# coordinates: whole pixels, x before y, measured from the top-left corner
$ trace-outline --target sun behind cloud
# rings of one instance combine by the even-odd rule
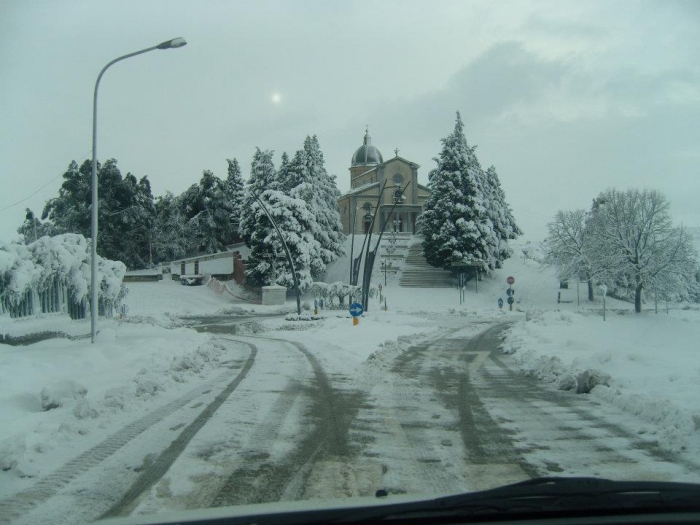
[[[280,93],[276,92],[271,95],[271,100],[273,104],[280,104],[282,100]]]

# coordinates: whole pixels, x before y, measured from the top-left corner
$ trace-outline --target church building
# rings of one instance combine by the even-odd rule
[[[373,215],[378,214],[373,227],[373,233],[378,233],[384,221],[388,219],[385,232],[393,231],[411,233],[416,233],[416,221],[422,211],[423,204],[430,195],[430,190],[417,182],[419,165],[400,157],[396,149],[394,157],[386,161],[376,147],[372,145],[368,131],[366,131],[363,143],[354,153],[349,170],[350,174],[351,189],[338,199],[338,206],[345,234],[368,233]],[[380,192],[385,180],[387,183],[379,207],[375,209]],[[409,182],[402,199],[399,199],[400,190]],[[399,200],[393,214],[389,215],[395,200]]]

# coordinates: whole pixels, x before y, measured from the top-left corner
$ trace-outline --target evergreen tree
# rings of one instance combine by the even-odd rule
[[[340,196],[335,177],[328,174],[325,168],[325,161],[316,135],[305,138],[304,149],[308,172],[315,187],[316,205],[312,211],[315,215],[319,231],[315,234],[322,247],[322,255],[324,262],[328,264],[344,254],[344,237],[340,215],[337,205],[337,200]]]
[[[150,262],[150,248],[154,215],[153,198],[148,180],[145,176],[139,182],[132,173],[123,178],[114,159],[110,159],[102,165],[97,165],[99,192],[98,222],[99,226],[97,248],[100,255],[109,259],[123,261],[129,268],[142,268]],[[73,161],[63,176],[64,181],[59,191],[59,197],[47,201],[42,214],[42,219],[49,219],[54,225],[56,234],[75,233],[91,238],[91,210],[92,196],[91,179],[92,165],[90,161],[85,161],[80,167]]]
[[[212,253],[223,251],[233,238],[234,228],[231,218],[233,214],[233,203],[228,199],[225,184],[209,170],[204,170],[198,185],[192,185],[183,196],[184,213],[188,220],[188,227],[199,252]]]
[[[312,230],[315,237],[320,244],[323,261],[327,264],[344,254],[342,226],[337,206],[337,200],[340,195],[336,185],[335,178],[328,175],[324,165],[324,159],[316,136],[311,137],[307,136],[305,140],[303,149],[296,152],[294,157],[286,167],[284,179],[278,178],[281,190],[291,197],[304,200],[315,219]]]
[[[289,177],[290,175],[290,160],[287,153],[283,152],[279,169],[278,169],[276,177],[276,186],[278,190],[283,192],[285,195],[289,195],[291,190],[295,185]]]
[[[438,165],[437,170],[433,172],[429,183],[431,194],[424,207],[422,229],[424,237],[423,248],[426,259],[431,265],[448,269],[455,263],[463,263],[477,268],[486,273],[493,265],[493,227],[488,219],[481,184],[483,177],[472,148],[469,147],[463,132],[463,124],[458,111],[453,133],[442,140],[443,147],[436,161]]]
[[[241,173],[239,162],[235,159],[227,159],[228,165],[228,174],[225,185],[226,197],[230,203],[231,207],[231,221],[234,227],[234,231],[236,238],[238,235],[238,229],[242,213],[244,198],[244,192],[245,188]]]
[[[277,185],[276,177],[277,173],[274,166],[273,159],[274,152],[270,150],[262,151],[257,147],[251,165],[250,175],[245,190],[242,215],[239,227],[239,232],[248,246],[252,236],[257,226],[257,219],[253,211],[256,201],[256,197],[260,196],[264,191],[271,189],[276,189]]]
[[[488,204],[486,208],[487,215],[492,224],[496,243],[495,250],[492,257],[495,263],[495,268],[500,268],[505,260],[512,255],[512,250],[507,241],[515,239],[523,233],[516,223],[510,207],[506,201],[505,197],[505,193],[502,188],[495,167],[491,165],[486,172],[484,180],[486,197]]]
[[[156,261],[170,261],[183,258],[194,251],[194,242],[189,232],[180,197],[176,197],[169,191],[163,196],[158,197],[155,202],[154,248]]]
[[[58,197],[47,201],[42,212],[41,220],[50,219],[59,233],[78,233],[88,238],[90,237],[91,221],[91,174],[92,166],[91,162],[86,160],[80,167],[75,161],[71,162],[67,170],[63,175],[63,180]],[[102,168],[98,162],[98,171]]]
[[[262,193],[260,197],[276,224],[279,232],[274,228],[258,202],[251,204],[251,214],[254,227],[247,242],[251,249],[246,272],[246,282],[253,286],[277,284],[290,288],[294,287],[294,281],[279,233],[289,249],[302,292],[313,283],[313,278],[319,276],[326,268],[321,256],[321,247],[312,232],[314,217],[303,200],[289,197],[280,191],[269,190]]]
[[[42,222],[34,213],[31,209],[26,208],[26,214],[24,223],[16,231],[23,236],[23,243],[28,244],[35,241],[44,236],[53,236],[57,234],[56,229],[52,222],[47,220]]]

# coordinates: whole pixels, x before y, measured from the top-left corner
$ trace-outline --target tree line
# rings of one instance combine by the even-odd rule
[[[590,210],[559,211],[548,225],[545,254],[546,261],[555,267],[561,279],[578,279],[587,283],[589,301],[593,300],[595,285],[603,284],[612,291],[634,300],[635,312],[641,312],[645,292],[649,291],[659,298],[670,300],[691,300],[700,303],[700,289],[697,257],[690,235],[683,227],[673,225],[669,210],[670,206],[665,196],[657,190],[630,189],[625,191],[612,188],[603,192],[594,200]]]
[[[154,198],[148,177],[138,178],[129,172],[123,177],[114,158],[98,164],[99,206],[98,252],[102,257],[123,262],[131,269],[150,267],[160,262],[221,251],[232,243],[245,241],[252,249],[247,280],[254,286],[273,283],[288,284],[293,280],[286,268],[286,259],[272,226],[257,202],[256,196],[263,201],[279,225],[292,252],[305,286],[343,252],[343,234],[336,202],[339,195],[334,176],[330,176],[325,169],[323,155],[317,137],[307,137],[302,148],[291,159],[285,152],[278,170],[273,163],[274,151],[255,149],[247,185],[243,180],[240,165],[236,159],[227,159],[227,177],[223,179],[204,169],[201,179],[178,196],[170,192]],[[79,165],[73,160],[64,174],[58,196],[47,201],[39,218],[28,208],[25,222],[17,229],[27,244],[41,237],[75,232],[89,238],[91,234],[91,160]]]

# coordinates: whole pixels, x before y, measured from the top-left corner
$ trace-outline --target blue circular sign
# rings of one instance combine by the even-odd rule
[[[502,308],[503,306],[503,302],[502,298],[499,298],[498,300],[498,304],[499,308]]]
[[[362,305],[359,303],[353,303],[350,307],[349,311],[350,313],[353,317],[357,317],[361,316],[364,310],[363,309]]]

